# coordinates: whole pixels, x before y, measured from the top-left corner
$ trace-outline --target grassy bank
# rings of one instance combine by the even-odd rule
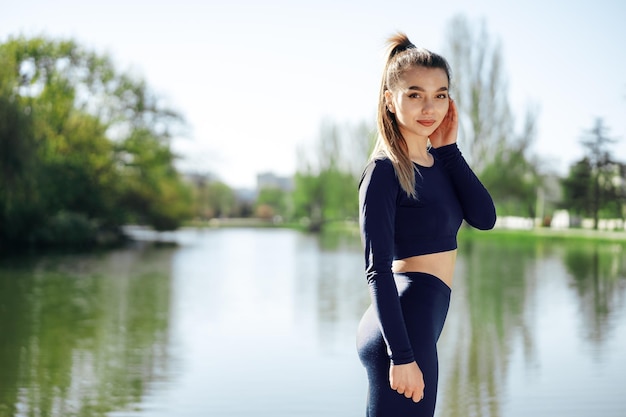
[[[588,241],[592,240],[597,241],[626,243],[626,232],[614,231],[600,231],[576,228],[564,229],[538,228],[527,230],[495,229],[486,232],[477,230],[467,227],[463,227],[459,233],[459,239],[509,240],[544,240],[567,241]]]
[[[528,230],[520,230],[499,228],[487,231],[478,230],[465,225],[460,229],[458,239],[476,240],[480,239],[491,240],[525,240],[532,241],[536,240],[589,241],[621,242],[626,243],[626,232],[614,231],[600,231],[576,228],[564,229],[540,228],[536,228]],[[356,222],[347,221],[330,223],[325,228],[325,232],[345,234],[355,236],[359,236],[358,223]]]

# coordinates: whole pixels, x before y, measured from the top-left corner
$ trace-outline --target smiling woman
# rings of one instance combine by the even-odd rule
[[[365,250],[365,264],[372,305],[364,314],[358,331],[358,352],[368,374],[369,385],[367,417],[433,417],[435,409],[438,379],[437,341],[443,328],[448,309],[457,251],[457,233],[463,220],[480,229],[491,229],[495,222],[495,207],[489,194],[464,160],[456,144],[458,121],[456,107],[448,95],[450,75],[448,64],[444,58],[425,49],[415,47],[403,33],[389,39],[390,51],[379,95],[378,121],[379,137],[371,161],[365,169],[359,189],[361,235]]]

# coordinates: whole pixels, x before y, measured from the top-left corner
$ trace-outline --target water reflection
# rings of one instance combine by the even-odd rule
[[[460,254],[451,303],[451,311],[440,344],[441,367],[443,371],[441,401],[438,414],[452,417],[483,416],[499,417],[503,415],[501,401],[505,394],[505,383],[509,363],[510,343],[514,337],[521,335],[526,353],[531,356],[534,349],[529,324],[525,321],[524,309],[533,293],[534,277],[532,272],[535,256],[535,248],[529,244],[507,245],[488,241],[479,243],[465,242],[460,248]]]
[[[602,345],[610,336],[618,317],[615,313],[624,307],[624,268],[625,257],[622,246],[617,244],[607,244],[602,246],[586,244],[577,245],[569,245],[563,257],[572,286],[576,292],[580,310],[584,321],[583,327],[586,333],[585,338],[598,345]]]
[[[364,416],[366,378],[354,348],[357,323],[369,302],[359,238],[318,237],[287,230],[226,229],[222,230],[187,230],[168,236],[179,241],[178,247],[139,246],[117,251],[87,255],[43,256],[0,261],[0,416],[160,417],[171,416]],[[623,416],[626,402],[621,392],[626,376],[626,253],[621,243],[509,241],[494,239],[462,239],[449,316],[439,346],[441,367],[439,417]]]
[[[462,244],[450,315],[440,342],[442,369],[440,416],[508,417],[513,416],[557,416],[622,415],[626,409],[626,403],[615,391],[615,385],[625,383],[626,360],[615,347],[603,350],[586,348],[587,343],[598,345],[604,340],[615,342],[618,337],[617,319],[624,335],[626,313],[623,302],[626,291],[626,271],[622,245],[602,243],[511,241],[481,241]],[[595,361],[599,356],[605,363],[600,366]],[[605,410],[597,415],[598,408]]]
[[[148,385],[168,372],[168,320],[170,297],[170,267],[171,251],[131,250],[98,255],[52,256],[33,259],[23,258],[16,261],[3,260],[0,270],[0,306],[2,313],[0,324],[0,400],[2,416],[105,416],[109,411],[124,409],[140,401]]]

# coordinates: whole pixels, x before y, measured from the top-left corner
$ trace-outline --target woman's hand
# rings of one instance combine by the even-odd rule
[[[423,378],[423,375],[416,362],[412,362],[408,364],[398,365],[391,365],[390,368],[389,377],[391,388],[401,394],[417,403],[423,399],[425,386]]]
[[[458,117],[457,108],[455,103],[450,97],[449,102],[449,108],[447,113],[439,127],[430,135],[429,139],[433,148],[438,148],[442,146],[448,145],[456,142],[458,131]]]

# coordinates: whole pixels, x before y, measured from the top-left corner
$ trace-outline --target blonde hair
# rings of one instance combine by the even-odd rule
[[[450,83],[450,68],[445,58],[426,49],[416,47],[408,38],[406,34],[400,32],[389,38],[387,42],[388,46],[387,60],[384,68],[380,90],[377,118],[378,137],[371,158],[372,160],[387,157],[391,162],[402,189],[412,198],[417,198],[415,187],[415,173],[418,169],[409,158],[408,147],[405,140],[401,134],[394,114],[388,110],[384,92],[394,89],[399,81],[406,71],[416,66],[431,68],[442,68],[445,72]]]

